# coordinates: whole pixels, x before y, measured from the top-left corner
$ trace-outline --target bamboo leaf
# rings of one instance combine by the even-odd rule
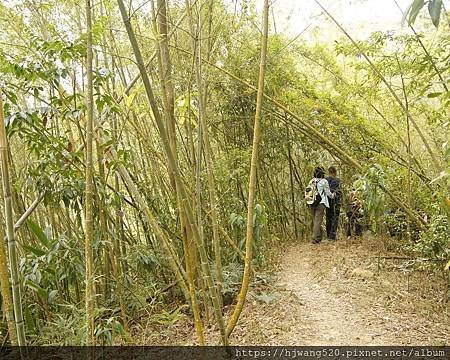
[[[48,295],[48,302],[50,303],[54,303],[54,299],[55,300],[58,293],[58,290],[52,290]]]
[[[27,327],[28,331],[35,331],[35,325],[33,317],[29,308],[26,308],[24,311],[26,327]]]
[[[21,247],[26,250],[33,253],[34,254],[39,257],[42,256],[46,255],[46,252],[42,250],[32,246],[28,245],[24,245]]]
[[[432,21],[435,27],[438,27],[440,19],[440,15],[442,7],[442,0],[430,0],[428,3],[428,10]]]
[[[402,27],[405,23],[409,13],[413,4],[413,1],[406,9],[403,14],[401,23],[402,25]]]
[[[411,6],[409,13],[408,20],[408,24],[411,25],[414,23],[420,11],[424,5],[424,0],[414,0]]]
[[[26,287],[27,286],[36,292],[41,299],[48,300],[48,291],[40,286],[34,282],[30,280],[27,280],[25,283]]]
[[[135,92],[134,92],[129,95],[130,96],[124,95],[126,107],[129,108],[130,108],[135,98],[137,93]]]
[[[44,232],[39,226],[39,225],[35,223],[35,222],[29,219],[28,218],[27,223],[30,229],[33,233],[39,240],[48,250],[50,242],[50,241],[47,237]]]

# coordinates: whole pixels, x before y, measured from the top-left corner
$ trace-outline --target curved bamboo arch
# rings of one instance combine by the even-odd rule
[[[352,157],[344,150],[327,137],[319,132],[309,123],[302,119],[287,107],[275,99],[264,93],[263,95],[265,99],[286,113],[309,130],[310,134],[304,133],[313,140],[318,142],[319,145],[329,151],[331,149],[335,151],[335,155],[341,160],[350,165],[361,172],[365,170],[363,167],[357,160]],[[383,192],[395,203],[404,210],[411,219],[417,223],[421,228],[427,224],[424,219],[414,213],[415,212],[382,185],[378,185]],[[209,61],[203,59],[203,62],[222,72],[231,78],[251,89],[257,91],[256,87],[228,71]],[[190,52],[179,47],[173,46],[174,48],[189,55],[193,55]],[[328,147],[324,146],[325,143]]]

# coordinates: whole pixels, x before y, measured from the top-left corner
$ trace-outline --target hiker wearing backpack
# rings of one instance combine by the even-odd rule
[[[321,227],[325,209],[329,207],[329,198],[334,199],[335,195],[330,190],[328,181],[324,178],[325,174],[323,167],[317,167],[314,172],[313,176],[305,190],[305,199],[310,209],[312,217],[312,227],[313,231],[312,238],[312,243],[317,244],[322,240],[322,231]]]
[[[329,206],[326,210],[326,226],[327,236],[329,240],[336,240],[336,235],[338,226],[341,204],[342,193],[341,188],[341,183],[339,178],[337,178],[337,172],[336,167],[332,166],[328,169],[329,175],[326,179],[328,181],[331,192],[335,194],[334,198],[328,198]]]

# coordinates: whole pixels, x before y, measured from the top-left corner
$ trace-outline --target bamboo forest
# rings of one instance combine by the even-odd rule
[[[1,346],[222,346],[450,346],[450,92],[450,1],[444,0],[0,0],[0,147],[1,171],[0,238]]]

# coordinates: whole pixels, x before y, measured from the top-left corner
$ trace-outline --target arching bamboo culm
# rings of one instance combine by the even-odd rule
[[[379,70],[370,59],[364,51],[358,44],[343,27],[328,11],[318,0],[314,0],[318,5],[336,25],[345,35],[351,42],[359,52],[365,59],[374,73],[379,77],[400,107],[402,111],[416,130],[431,158],[435,170],[439,173],[441,169],[441,166],[438,160],[424,134],[421,129],[418,125],[405,104],[401,100],[392,87]]]
[[[313,126],[301,118],[288,108],[275,99],[264,93],[264,98],[297,121],[303,126],[308,129],[309,134],[305,134],[320,145],[330,151],[333,151],[338,158],[359,171],[363,171],[364,169],[362,165],[357,160],[353,158],[344,150],[327,137],[321,133]],[[382,191],[386,193],[389,198],[396,204],[405,211],[406,214],[420,227],[426,226],[427,224],[424,219],[416,214],[400,199],[395,196],[383,186],[378,184]],[[205,60],[202,60],[206,63],[252,90],[257,91],[256,87],[228,71],[215,64]],[[190,55],[191,53],[187,50],[175,47],[180,51]]]

